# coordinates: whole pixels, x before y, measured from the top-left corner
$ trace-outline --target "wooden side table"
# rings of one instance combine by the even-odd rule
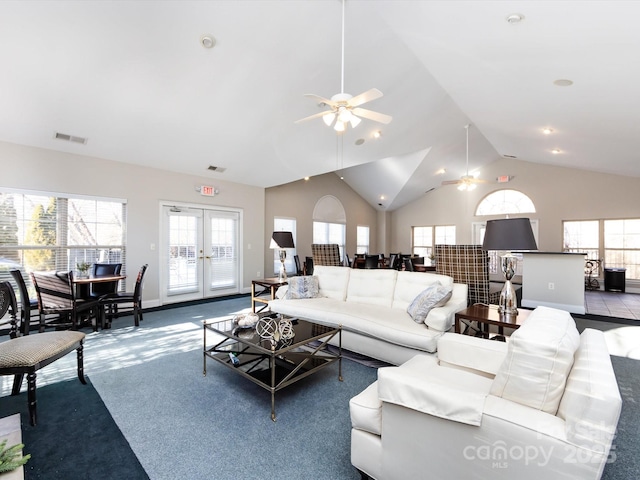
[[[268,301],[275,299],[275,293],[280,286],[287,285],[288,281],[286,280],[282,281],[277,277],[271,277],[273,278],[258,279],[252,280],[251,295],[251,304],[252,312],[257,313],[258,313],[268,307]],[[256,303],[260,303],[265,304],[260,307],[258,311],[256,312]],[[256,287],[263,288],[257,290]]]
[[[455,318],[454,325],[456,333],[461,333],[460,325],[462,319],[478,322],[482,330],[485,337],[489,339],[489,325],[497,326],[499,335],[504,335],[504,328],[517,329],[526,321],[531,311],[524,309],[519,309],[517,316],[499,314],[497,305],[486,306],[486,305],[477,304],[471,306],[466,309],[456,313]]]

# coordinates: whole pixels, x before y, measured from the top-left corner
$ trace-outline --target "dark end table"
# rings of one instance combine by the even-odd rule
[[[526,320],[532,311],[524,309],[518,309],[518,315],[506,315],[499,313],[497,305],[491,305],[475,304],[455,314],[455,318],[454,325],[456,333],[461,333],[460,325],[462,320],[474,321],[478,323],[484,337],[489,339],[489,325],[497,326],[499,335],[504,335],[504,328],[518,329]]]

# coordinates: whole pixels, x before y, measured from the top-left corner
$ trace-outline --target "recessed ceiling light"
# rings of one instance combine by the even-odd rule
[[[560,154],[561,152],[561,150],[559,149],[553,149],[551,153],[555,155],[556,154]]]
[[[546,135],[548,135],[552,133],[553,131],[553,129],[547,127],[542,130],[542,132]]]
[[[372,134],[373,138],[380,138],[382,136],[382,132],[380,131],[376,131]]]
[[[311,178],[307,176],[303,178],[305,179],[303,180],[307,181]]]
[[[506,18],[507,22],[511,24],[518,23],[525,19],[524,15],[517,13],[513,13],[515,14],[508,15]]]
[[[209,34],[205,34],[200,37],[200,42],[203,47],[209,49],[214,47],[216,43],[215,37]]]
[[[380,195],[380,200],[385,200],[385,196],[384,195]]]
[[[438,175],[442,175],[446,173],[446,169],[444,168],[442,168],[440,169],[435,172],[437,176]]]
[[[553,82],[555,86],[569,86],[573,85],[573,81],[572,81],[568,79],[558,79]]]

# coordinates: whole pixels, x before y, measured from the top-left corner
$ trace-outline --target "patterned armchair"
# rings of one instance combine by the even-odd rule
[[[339,244],[311,244],[312,249],[313,263],[315,265],[336,266],[343,266],[343,263],[340,257]]]
[[[436,273],[447,275],[453,277],[455,283],[463,283],[468,285],[468,306],[476,303],[489,304],[497,304],[500,292],[490,294],[489,269],[489,259],[487,251],[484,251],[480,245],[435,245]]]

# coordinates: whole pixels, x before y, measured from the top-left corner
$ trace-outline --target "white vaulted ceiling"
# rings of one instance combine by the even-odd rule
[[[527,161],[640,177],[636,140],[640,135],[640,63],[636,61],[640,50],[640,1],[382,1],[347,0],[345,27],[345,91],[354,95],[375,87],[385,95],[364,107],[394,116],[389,126],[365,120],[340,138],[319,119],[294,125],[294,121],[320,111],[320,107],[302,95],[310,92],[328,98],[340,91],[341,7],[340,0],[217,1],[0,1],[0,140],[208,177],[268,187],[335,170],[374,207],[391,210],[418,198],[426,191],[465,174],[465,125],[471,122],[469,167],[475,171],[504,155]],[[89,139],[85,145],[54,139],[56,131]],[[216,46],[208,50],[199,43],[203,33],[215,36]],[[520,23],[509,23],[506,18],[515,12],[525,16]],[[556,79],[572,79],[573,85],[565,87],[553,85]],[[206,170],[211,165],[226,168],[222,174]],[[542,134],[544,126],[554,129],[551,135]]]

